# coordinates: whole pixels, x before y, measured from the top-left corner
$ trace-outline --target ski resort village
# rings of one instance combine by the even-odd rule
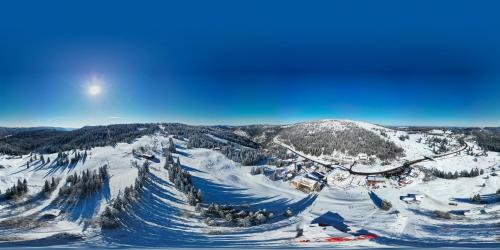
[[[500,247],[500,153],[489,140],[496,135],[486,129],[406,127],[386,127],[363,122],[343,120],[322,120],[281,126],[262,125],[242,126],[195,126],[173,123],[113,125],[88,127],[70,131],[50,128],[0,128],[0,246],[151,247],[347,247],[386,247],[397,246],[420,247]]]

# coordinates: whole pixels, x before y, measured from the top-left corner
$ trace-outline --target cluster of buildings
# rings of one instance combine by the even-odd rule
[[[299,176],[292,180],[291,184],[297,189],[302,191],[308,193],[315,191],[319,191],[324,186],[326,173],[329,170],[322,166],[316,166],[310,162],[305,162],[307,163],[300,164],[298,168],[299,168],[302,173],[302,176]]]
[[[285,165],[294,168],[292,172],[288,171],[280,172],[280,176],[286,181],[290,180],[293,187],[307,193],[318,191],[326,184],[331,185],[336,185],[340,187],[347,187],[354,184],[359,185],[365,183],[370,188],[378,188],[386,183],[388,179],[381,175],[370,175],[365,177],[361,176],[357,176],[360,178],[349,179],[350,175],[345,169],[337,168],[333,168],[330,166],[326,166],[307,160],[299,160],[300,158],[296,155],[290,155],[291,159],[287,160],[282,160]],[[359,154],[355,157],[351,156],[343,156],[340,163],[347,167],[355,162],[361,162],[366,163],[370,161],[370,157],[366,154]],[[406,172],[398,181],[400,186],[408,185],[413,182],[413,175],[418,175],[418,173],[414,173]]]
[[[356,156],[343,156],[341,159],[340,163],[344,165],[347,164],[352,164],[355,162],[364,163],[368,163],[370,162],[370,158],[367,154],[361,153]]]
[[[387,179],[385,177],[378,175],[371,175],[366,177],[366,183],[368,187],[376,188],[380,185],[378,184],[384,184]]]
[[[321,188],[320,184],[318,181],[303,177],[298,177],[300,178],[293,179],[291,182],[292,186],[293,186],[297,189],[307,193],[315,191],[319,191]]]
[[[307,160],[302,161],[298,159],[297,155],[291,154],[289,160],[281,160],[285,165],[294,166],[293,176],[289,174],[283,176],[283,180],[291,180],[291,185],[295,188],[304,192],[308,193],[321,190],[322,187],[327,183],[331,185],[344,182],[348,177],[348,173],[345,171],[336,171],[339,169],[331,168],[330,166],[326,166]],[[366,163],[370,161],[370,157],[366,154],[360,154],[356,157],[348,156],[344,156],[339,163],[346,165],[350,165],[356,162]],[[385,178],[381,176],[368,176],[367,180],[368,186],[376,186],[380,183],[385,182]]]

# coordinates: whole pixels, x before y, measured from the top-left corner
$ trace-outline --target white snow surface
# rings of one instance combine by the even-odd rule
[[[87,160],[70,167],[58,168],[51,164],[43,165],[36,163],[27,169],[28,154],[18,158],[5,155],[0,156],[0,191],[10,187],[18,180],[26,178],[29,184],[29,192],[22,200],[14,202],[0,201],[0,246],[12,246],[13,242],[20,242],[29,246],[39,246],[40,241],[48,245],[79,246],[193,247],[223,246],[232,247],[387,247],[397,246],[468,247],[474,246],[500,247],[498,239],[500,232],[500,203],[476,204],[469,201],[470,197],[477,193],[492,198],[500,187],[500,176],[491,176],[495,171],[500,175],[499,154],[492,152],[475,160],[473,156],[455,155],[434,161],[427,161],[419,164],[426,168],[434,167],[448,171],[476,168],[485,169],[485,174],[474,178],[459,178],[455,180],[436,179],[424,182],[422,173],[409,185],[399,186],[395,180],[390,180],[374,189],[366,186],[365,176],[354,176],[341,169],[334,170],[346,178],[326,186],[321,191],[307,194],[293,188],[288,181],[271,181],[266,175],[250,175],[250,166],[243,166],[230,160],[219,152],[207,149],[188,149],[185,141],[174,139],[177,149],[174,157],[179,159],[184,169],[192,173],[194,185],[203,191],[204,203],[249,204],[255,209],[267,209],[280,215],[288,208],[292,209],[294,216],[247,228],[214,226],[208,226],[187,202],[185,195],[176,190],[168,178],[162,149],[168,146],[169,135],[157,134],[141,137],[130,144],[120,143],[114,146],[98,147],[89,150]],[[88,198],[70,212],[50,204],[58,195],[56,189],[49,198],[35,200],[46,178],[59,177],[61,186],[68,175],[88,169],[96,169],[105,164],[109,166],[110,180],[100,195]],[[151,175],[141,201],[122,218],[126,228],[105,230],[97,227],[93,221],[120,191],[133,184],[138,170],[132,166],[132,160],[141,163],[145,160],[132,156],[132,150],[142,146],[160,160],[151,162]],[[355,122],[359,126],[370,130],[385,129],[391,140],[405,149],[406,159],[417,158],[429,154],[430,150],[415,140],[421,135],[411,135],[409,140],[399,142],[398,136],[403,133],[367,123]],[[45,213],[58,215],[54,220],[20,230],[7,227],[6,221],[32,216],[39,217]],[[349,231],[344,232],[335,227],[311,224],[320,218],[332,214],[340,218],[339,224],[349,226]],[[425,198],[421,204],[407,204],[398,198],[409,193],[423,194]],[[457,210],[469,211],[464,215],[452,215],[452,219],[439,219],[434,216],[434,210],[447,211]],[[332,121],[322,121],[314,124],[342,130],[344,122]],[[356,232],[376,234],[379,238],[368,240],[354,240]],[[377,207],[378,199],[385,199],[393,205],[388,212]],[[328,237],[344,237],[351,240],[343,242],[326,242]],[[75,239],[52,237],[62,233],[76,235]],[[297,227],[303,228],[304,236],[295,239]],[[55,159],[57,154],[43,155]],[[448,205],[453,201],[457,206]],[[271,169],[275,166],[264,166]]]

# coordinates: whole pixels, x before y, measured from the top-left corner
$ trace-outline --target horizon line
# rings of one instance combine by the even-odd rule
[[[438,127],[451,128],[485,128],[490,127],[495,128],[500,127],[500,125],[480,125],[474,124],[463,125],[423,124],[404,124],[372,122],[364,120],[342,119],[333,119],[315,119],[284,123],[266,123],[268,122],[260,123],[211,123],[210,122],[204,123],[188,122],[174,121],[136,121],[132,122],[93,124],[88,124],[80,126],[49,125],[23,125],[5,126],[0,124],[0,128],[56,128],[77,130],[85,127],[108,126],[114,125],[135,124],[176,124],[174,123],[194,126],[228,126],[232,127],[253,126],[259,125],[262,126],[283,126],[303,123],[333,120],[342,121],[364,122],[387,127],[425,127],[434,128]]]

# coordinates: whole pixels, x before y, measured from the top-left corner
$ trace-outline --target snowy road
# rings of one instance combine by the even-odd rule
[[[338,165],[338,168],[349,171],[350,174],[359,175],[369,175],[388,174],[397,173],[402,171],[406,168],[414,164],[424,161],[439,158],[458,153],[470,147],[466,142],[463,147],[455,151],[443,154],[432,156],[427,156],[415,160],[409,161],[400,166],[382,171],[370,172],[353,171],[352,168],[356,163],[355,161],[348,169],[340,165]],[[277,137],[273,138],[273,142],[279,145],[288,149],[301,157],[324,166],[329,167],[339,164],[339,161],[333,162],[326,162],[307,155],[300,152],[294,149],[293,147],[281,142]]]
[[[372,172],[361,172],[352,170],[352,166],[349,170],[350,174],[361,175],[383,175],[397,173],[402,172],[405,168],[409,167],[414,164],[425,161],[430,160],[432,160],[450,155],[458,153],[470,147],[466,142],[465,146],[455,151],[439,155],[431,156],[427,156],[415,160],[409,161],[400,166],[386,170],[382,171]]]

